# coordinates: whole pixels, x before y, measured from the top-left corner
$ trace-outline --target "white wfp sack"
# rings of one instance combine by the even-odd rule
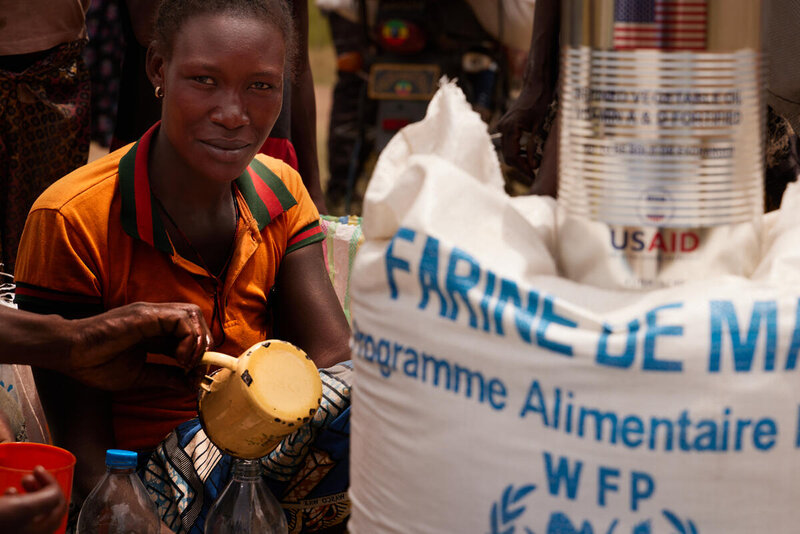
[[[765,253],[753,280],[729,277],[647,293],[614,292],[581,285],[556,277],[554,203],[544,198],[507,198],[485,128],[458,90],[449,84],[434,97],[425,120],[402,130],[382,153],[365,198],[363,228],[366,239],[356,259],[352,281],[353,357],[358,384],[353,393],[350,533],[357,534],[402,533],[464,534],[739,534],[800,532],[800,389],[797,376],[800,340],[800,186],[788,188],[781,211],[766,217]]]

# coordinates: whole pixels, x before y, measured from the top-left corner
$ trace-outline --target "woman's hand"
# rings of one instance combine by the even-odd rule
[[[503,134],[502,145],[505,162],[532,177],[536,164],[536,137],[548,115],[550,106],[553,101],[559,76],[559,39],[561,8],[561,0],[537,0],[534,15],[534,25],[521,94],[498,124],[497,129]],[[529,135],[527,141],[522,142],[522,136],[526,131]],[[528,153],[522,154],[523,143]]]
[[[22,486],[27,493],[21,495],[13,488],[8,488],[0,499],[0,532],[27,534],[51,534],[59,525],[67,511],[67,503],[64,495],[55,478],[42,467],[37,465],[33,473],[22,478]]]
[[[210,332],[198,307],[191,304],[164,304],[134,303],[110,311],[100,315],[67,323],[73,334],[68,357],[65,362],[54,362],[54,369],[70,376],[88,386],[109,391],[129,389],[142,385],[184,388],[186,381],[185,372],[195,367],[212,340]],[[147,352],[165,354],[173,357],[182,368],[145,363]]]
[[[530,87],[522,92],[518,98],[510,107],[497,124],[497,129],[502,135],[502,149],[504,160],[507,164],[519,170],[527,176],[532,176],[538,164],[535,158],[537,149],[535,133],[539,131],[547,117],[551,100],[552,91],[547,92],[548,96],[543,96],[545,91],[540,82],[532,82]]]

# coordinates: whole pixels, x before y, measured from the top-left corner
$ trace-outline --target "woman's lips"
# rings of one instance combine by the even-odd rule
[[[199,141],[203,147],[217,159],[230,162],[238,160],[248,153],[252,143],[240,140],[212,139]]]

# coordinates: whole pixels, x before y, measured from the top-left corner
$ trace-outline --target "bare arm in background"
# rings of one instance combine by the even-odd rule
[[[319,212],[324,215],[327,211],[321,185],[317,150],[316,127],[316,107],[313,78],[309,62],[308,47],[308,33],[309,25],[307,0],[292,0],[293,17],[296,27],[298,55],[296,80],[292,85],[291,116],[291,138],[298,158],[299,172],[306,188]]]
[[[503,134],[502,143],[505,162],[531,176],[536,165],[532,159],[535,152],[532,135],[527,146],[527,157],[521,153],[520,140],[523,132],[536,132],[546,118],[556,92],[559,72],[559,40],[561,17],[561,0],[537,0],[535,7],[533,33],[520,96],[514,103],[498,124],[498,130]],[[557,133],[553,131],[551,136]]]

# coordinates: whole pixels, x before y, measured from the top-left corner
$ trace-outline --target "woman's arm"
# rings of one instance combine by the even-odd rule
[[[187,381],[180,368],[146,365],[145,343],[149,349],[174,355],[179,362],[187,368],[195,365],[210,342],[210,336],[201,313],[193,304],[149,304],[139,303],[118,308],[97,316],[71,321],[55,315],[40,315],[0,306],[0,363],[33,364],[38,392],[47,416],[54,442],[74,453],[78,460],[75,469],[74,502],[81,503],[105,472],[104,459],[105,450],[114,446],[110,395],[83,384],[110,389],[126,389],[141,384],[168,386]],[[65,373],[80,379],[83,385],[61,373]]]
[[[349,343],[350,329],[325,267],[321,242],[317,242],[289,253],[283,258],[277,280],[278,303],[275,318],[279,334],[282,338],[295,344],[305,351],[319,368],[325,368],[350,358]]]
[[[146,364],[146,352],[155,352],[173,356],[187,371],[196,365],[211,341],[211,336],[200,310],[193,304],[164,304],[134,303],[86,319],[68,320],[56,315],[42,315],[0,306],[0,363],[18,363],[51,370],[71,376],[87,385],[107,390],[128,389],[142,384],[171,386],[183,377],[180,369]]]
[[[89,384],[106,389],[125,389],[141,383],[169,385],[171,381],[185,381],[180,369],[161,366],[149,366],[145,363],[146,353],[141,343],[147,342],[151,348],[173,354],[187,369],[197,362],[210,341],[210,335],[200,312],[195,306],[182,304],[138,304],[125,306],[91,318],[69,321],[55,315],[41,315],[0,307],[0,354],[4,363],[19,363],[37,366],[34,371],[37,387],[55,443],[73,452],[78,459],[75,470],[75,502],[81,502],[105,473],[104,460],[105,450],[114,446],[111,412],[111,400],[108,394],[80,383],[62,374],[67,373]]]

